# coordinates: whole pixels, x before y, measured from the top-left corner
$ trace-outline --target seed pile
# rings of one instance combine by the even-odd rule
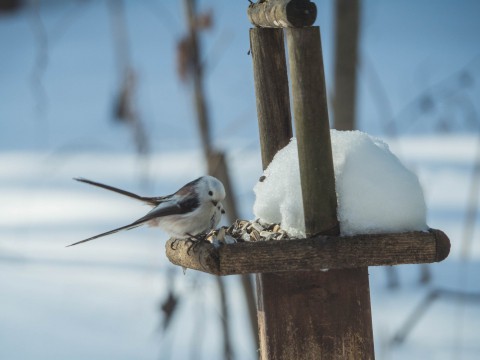
[[[221,227],[220,229],[214,230],[207,235],[207,240],[213,242],[211,243],[217,242],[229,244],[234,242],[257,241],[284,240],[293,239],[285,230],[281,229],[280,224],[271,224],[261,223],[258,219],[251,222],[244,220],[236,220],[230,227]]]

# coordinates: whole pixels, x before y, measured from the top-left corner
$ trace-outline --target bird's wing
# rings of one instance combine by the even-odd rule
[[[147,222],[156,218],[170,215],[185,214],[193,211],[199,206],[199,202],[197,196],[192,196],[183,199],[179,201],[174,200],[166,202],[163,202],[153,209],[143,217],[137,220],[130,224],[102,233],[78,242],[68,245],[67,247],[73,246],[115,233],[122,230],[128,230],[139,226]]]
[[[173,196],[171,200],[163,202],[153,209],[143,217],[137,221],[145,222],[160,217],[171,215],[176,215],[187,214],[192,212],[198,208],[200,204],[198,198],[194,192],[188,197],[183,197]]]
[[[105,189],[111,191],[136,199],[147,203],[153,205],[158,205],[167,198],[171,196],[159,197],[143,197],[125,190],[120,189],[112,186],[97,182],[83,178],[74,178],[74,180],[88,184]]]
[[[174,195],[184,196],[188,196],[190,194],[195,193],[195,189],[199,182],[201,181],[202,177],[200,177],[186,184],[176,192],[175,193]]]

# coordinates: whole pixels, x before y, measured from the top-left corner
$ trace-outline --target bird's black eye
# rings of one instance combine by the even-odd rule
[[[225,210],[222,210],[221,213],[224,214],[225,214]]]
[[[214,192],[210,191],[207,193],[211,196],[214,194],[212,193]]]

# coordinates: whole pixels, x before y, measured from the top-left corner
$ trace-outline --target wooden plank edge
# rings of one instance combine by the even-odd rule
[[[450,240],[445,233],[437,229],[429,229],[429,232],[416,232],[381,234],[364,234],[352,236],[326,236],[322,235],[304,239],[254,242],[243,242],[215,247],[208,242],[204,242],[193,248],[188,240],[178,240],[170,239],[166,244],[166,254],[171,263],[184,267],[205,272],[216,275],[228,275],[254,273],[268,273],[290,271],[317,271],[327,269],[354,268],[369,266],[378,266],[440,262],[446,258],[450,251]]]
[[[449,254],[451,249],[451,245],[450,241],[448,237],[443,231],[436,229],[429,229],[429,232],[432,233],[435,238],[436,244],[436,258],[435,262],[440,262],[447,258]]]

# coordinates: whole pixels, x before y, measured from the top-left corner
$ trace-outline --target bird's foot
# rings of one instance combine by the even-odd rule
[[[178,247],[178,243],[180,239],[175,238],[171,243],[170,246],[171,249],[175,251],[175,249],[176,251]]]
[[[192,235],[187,233],[187,235],[190,237],[186,240],[191,243],[190,244],[187,250],[187,255],[190,255],[190,251],[191,251],[195,252],[196,248],[201,244],[204,242],[208,242],[206,239],[206,234],[204,234]]]

